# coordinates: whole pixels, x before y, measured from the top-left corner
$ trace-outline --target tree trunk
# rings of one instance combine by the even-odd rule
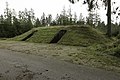
[[[111,0],[108,0],[108,4],[107,17],[107,33],[108,37],[111,37],[112,36],[111,29]]]

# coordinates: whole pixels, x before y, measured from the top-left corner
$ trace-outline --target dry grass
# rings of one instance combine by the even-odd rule
[[[55,58],[57,59],[66,61],[74,63],[81,65],[84,65],[93,67],[102,68],[107,70],[111,70],[115,71],[120,72],[120,59],[117,58],[113,56],[103,54],[99,53],[101,52],[95,51],[93,47],[83,47],[73,46],[69,46],[53,44],[33,43],[24,42],[8,41],[0,41],[0,48],[7,49],[20,52],[24,53],[29,54],[40,56],[46,58],[50,57],[51,58]]]

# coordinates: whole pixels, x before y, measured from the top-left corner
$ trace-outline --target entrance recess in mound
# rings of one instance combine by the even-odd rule
[[[56,43],[64,36],[67,31],[68,30],[60,30],[54,37],[51,41],[50,43]]]
[[[36,30],[34,31],[30,34],[21,40],[21,41],[25,41],[29,38],[36,32],[38,31]]]

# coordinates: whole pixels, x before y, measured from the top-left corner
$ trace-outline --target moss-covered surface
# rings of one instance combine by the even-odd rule
[[[59,27],[57,28],[41,28],[38,30],[39,31],[35,33],[32,37],[25,41],[29,42],[42,43],[49,43],[53,38],[57,32],[61,29],[63,28]]]
[[[66,28],[68,32],[64,35],[66,36],[63,36],[61,40],[60,39],[59,44],[73,45],[76,46],[84,46],[82,47],[89,46],[95,44],[104,44],[104,43],[109,41],[109,39],[108,39],[101,33],[94,29],[90,27],[82,26],[78,27],[70,27]]]
[[[103,44],[110,41],[109,40],[108,38],[107,38],[101,33],[94,29],[90,27],[82,26],[72,26],[68,27],[54,27],[44,28],[40,28],[37,30],[39,31],[34,34],[32,34],[34,35],[25,41],[29,42],[42,43],[48,43],[54,38],[55,34],[56,34],[61,30],[67,30],[67,33],[62,37],[58,43],[59,44],[67,45],[78,46],[85,46],[83,47],[89,46],[95,44]],[[23,39],[24,39],[24,37],[30,34],[33,30],[31,30],[26,33],[17,37],[13,38],[13,40],[15,40],[19,41]]]
[[[7,40],[20,41],[21,41],[29,35],[35,31],[36,31],[40,28],[34,28],[30,30],[31,31],[26,32],[21,35],[17,36],[16,37],[7,39]]]

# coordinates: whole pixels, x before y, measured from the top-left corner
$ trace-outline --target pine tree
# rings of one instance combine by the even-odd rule
[[[93,11],[90,11],[88,16],[87,19],[87,24],[91,26],[92,28],[93,26],[94,19],[94,15]]]
[[[100,0],[99,1],[102,1],[104,3],[105,7],[105,10],[107,6],[107,33],[108,37],[109,37],[113,36],[110,34],[112,34],[111,31],[112,33],[111,28],[111,0]],[[83,3],[84,4],[88,4],[88,11],[91,11],[92,9],[96,10],[94,9],[99,8],[99,6],[98,0],[88,0],[84,0]],[[74,4],[76,0],[70,0],[69,1]],[[78,1],[80,0],[77,0]]]
[[[82,25],[84,25],[85,22],[83,16],[81,12],[79,18],[79,19],[77,23],[77,24]]]
[[[99,21],[100,22],[101,21],[100,16],[97,11],[96,9],[95,15],[93,16],[95,16],[95,20],[94,21],[95,27],[97,27]]]
[[[41,17],[42,26],[46,26],[46,17],[44,11],[43,14]]]
[[[49,13],[47,21],[49,27],[51,25],[52,21],[52,15],[50,14]]]
[[[5,22],[5,24],[11,25],[12,23],[12,13],[9,7],[8,2],[6,2],[6,8],[4,12]]]
[[[75,11],[74,14],[74,19],[73,17],[74,21],[74,24],[78,23],[77,22],[77,15]]]
[[[60,25],[59,13],[58,15],[57,13],[55,21],[56,25]]]
[[[35,27],[41,27],[42,26],[40,21],[38,17],[35,22]]]
[[[72,11],[71,6],[69,6],[68,13],[68,17],[69,21],[68,19],[68,24],[71,25],[72,23]]]

